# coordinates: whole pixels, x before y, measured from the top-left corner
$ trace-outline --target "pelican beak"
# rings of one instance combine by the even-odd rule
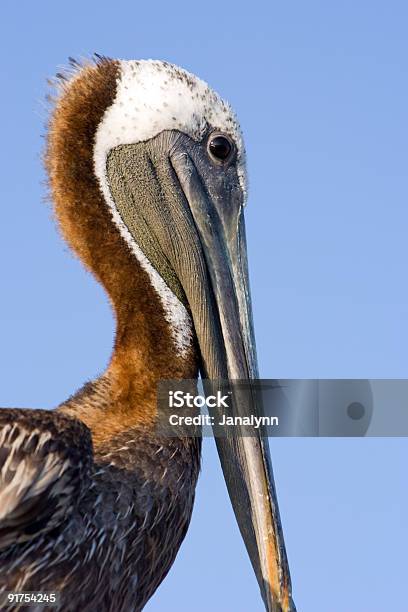
[[[228,163],[214,163],[209,157],[206,137],[200,143],[177,131],[166,131],[146,142],[118,147],[111,152],[107,161],[109,183],[116,206],[133,237],[172,290],[190,309],[201,355],[203,377],[209,381],[230,380],[253,380],[258,376],[248,277],[243,207],[244,196],[237,165],[232,157]],[[266,432],[260,428],[256,436],[224,435],[215,439],[226,483],[237,521],[257,578],[267,612],[293,612],[295,608],[291,596],[291,584],[267,443]],[[244,397],[236,397],[232,407],[233,415],[261,415],[262,408],[254,392],[249,400],[247,392]]]
[[[234,176],[229,189],[222,180],[222,194],[216,180],[200,169],[200,156],[195,160],[186,151],[172,155],[171,162],[189,206],[202,246],[211,288],[210,299],[214,322],[212,335],[208,330],[208,322],[196,316],[195,324],[203,361],[203,376],[210,379],[249,380],[257,378],[258,373],[248,277],[246,243],[241,190]],[[237,521],[254,569],[267,612],[293,612],[295,607],[291,597],[291,585],[267,441],[266,432],[261,429],[258,436],[224,435],[215,439],[226,483]],[[235,401],[232,406],[232,415],[262,415],[262,408],[256,393],[248,394],[247,389],[242,397],[234,393]],[[189,301],[193,313],[202,311],[190,294]]]

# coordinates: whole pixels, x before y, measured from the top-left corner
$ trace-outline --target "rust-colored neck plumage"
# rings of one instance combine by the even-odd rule
[[[177,354],[159,297],[153,287],[147,274],[140,266],[116,228],[100,190],[93,168],[93,150],[95,133],[105,111],[114,101],[120,64],[111,60],[102,60],[95,65],[86,66],[63,88],[50,121],[46,162],[56,215],[62,234],[74,251],[105,288],[110,298],[117,321],[117,329],[113,354],[109,367],[101,379],[67,402],[64,409],[76,413],[92,430],[95,443],[102,442],[115,433],[138,423],[151,423],[154,418],[156,402],[156,382],[161,379],[192,378],[197,377],[197,357],[194,345],[183,357]]]

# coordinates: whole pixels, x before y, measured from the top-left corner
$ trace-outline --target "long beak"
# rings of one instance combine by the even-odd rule
[[[209,379],[249,380],[257,378],[258,373],[248,278],[245,232],[242,205],[234,201],[224,203],[223,214],[217,209],[217,204],[206,189],[191,157],[184,152],[171,156],[171,162],[187,201],[200,239],[210,283],[212,289],[207,296],[211,303],[206,319],[203,315],[203,306],[191,307],[203,362],[203,376]],[[295,608],[291,595],[291,584],[265,430],[260,430],[259,436],[250,437],[240,436],[216,437],[216,443],[225,479],[238,524],[254,569],[267,612],[294,612]],[[232,408],[233,414],[262,414],[262,409],[255,392],[248,404],[248,392],[244,401],[236,401]],[[188,287],[186,292],[190,305],[198,299]],[[216,318],[219,323],[209,322],[208,317]]]

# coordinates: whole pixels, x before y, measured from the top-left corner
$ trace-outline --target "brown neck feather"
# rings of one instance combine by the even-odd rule
[[[197,376],[197,353],[194,343],[184,358],[177,354],[159,296],[152,286],[148,275],[140,266],[116,228],[98,185],[93,166],[93,149],[95,133],[105,111],[114,100],[119,70],[118,62],[104,59],[97,64],[84,67],[64,88],[51,118],[48,135],[46,163],[56,216],[61,232],[76,254],[105,288],[110,298],[117,321],[117,329],[113,354],[107,370],[103,376],[64,404],[61,409],[78,415],[92,430],[95,444],[103,442],[116,433],[133,425],[153,423],[156,407],[156,382],[161,379],[193,378]]]

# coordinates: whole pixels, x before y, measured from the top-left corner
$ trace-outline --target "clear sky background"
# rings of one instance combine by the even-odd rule
[[[262,377],[408,377],[408,219],[407,148],[408,70],[407,5],[404,1],[348,0],[341,2],[229,2],[41,1],[2,2],[0,40],[2,64],[1,220],[0,229],[0,406],[52,407],[104,368],[110,356],[114,327],[104,292],[69,253],[58,236],[47,205],[41,157],[46,112],[46,79],[68,60],[95,52],[122,58],[158,58],[177,63],[204,78],[233,104],[241,121],[247,145],[250,185],[247,225],[254,310]],[[407,439],[274,439],[271,449],[298,612],[375,612],[407,610],[406,583],[408,534]],[[147,607],[147,612],[262,612],[261,600],[229,504],[212,441],[207,441],[191,528],[171,572]]]

